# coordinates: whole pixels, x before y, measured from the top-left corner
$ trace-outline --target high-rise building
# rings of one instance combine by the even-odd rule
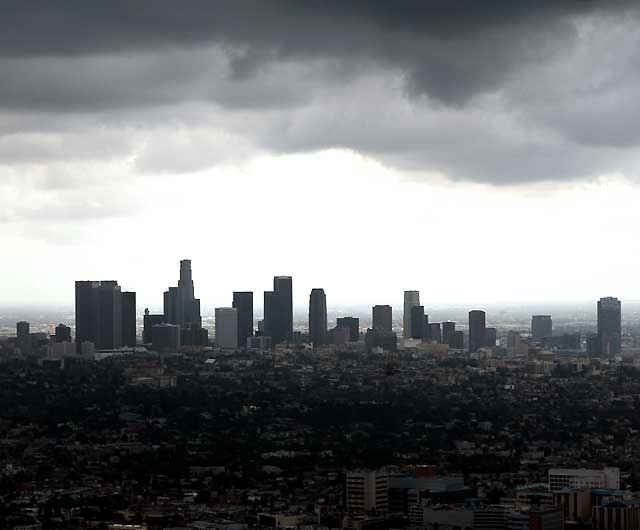
[[[447,344],[452,347],[453,347],[452,343],[456,340],[454,336],[456,330],[455,326],[455,322],[450,321],[446,321],[442,323],[442,335],[443,343]]]
[[[76,281],[75,303],[76,311],[75,317],[76,323],[76,342],[79,353],[83,342],[90,342],[94,344],[96,350],[104,350],[120,348],[123,344],[122,327],[122,291],[116,281]]]
[[[247,348],[247,339],[253,336],[253,292],[247,291],[242,292],[234,292],[232,307],[237,309],[238,323],[238,347],[243,348]]]
[[[404,291],[404,296],[403,328],[403,335],[404,339],[413,338],[412,325],[412,307],[420,305],[420,298],[419,291]]]
[[[264,333],[272,339],[272,345],[285,342],[291,342],[293,337],[293,312],[292,289],[292,278],[289,276],[276,276],[274,279],[274,287],[273,291],[268,291],[264,293]]]
[[[150,314],[149,309],[145,308],[143,320],[143,344],[151,344],[153,340],[152,331],[153,326],[161,324],[166,323],[166,318],[164,314]]]
[[[164,312],[167,322],[181,326],[192,324],[196,324],[201,327],[200,300],[195,298],[194,291],[194,283],[192,277],[191,261],[187,259],[180,261],[180,275],[177,287],[170,287],[164,294]]]
[[[326,296],[324,290],[320,288],[313,288],[310,294],[309,307],[309,337],[314,346],[326,343],[327,333],[327,319]]]
[[[531,322],[532,340],[539,343],[553,335],[552,330],[552,317],[549,315],[533,315]]]
[[[494,327],[486,327],[485,330],[485,334],[484,345],[488,347],[495,347],[497,343],[497,329]]]
[[[600,298],[597,304],[597,328],[599,352],[601,356],[611,356],[621,354],[621,302],[616,298],[610,297]]]
[[[430,323],[429,326],[429,336],[430,340],[439,343],[443,342],[442,341],[442,334],[441,327],[440,323]]]
[[[360,337],[360,327],[359,318],[355,317],[339,317],[336,321],[336,328],[345,328],[349,329],[349,342],[357,342]]]
[[[464,349],[464,332],[460,330],[455,330],[452,335],[451,341],[448,345],[453,349]]]
[[[425,321],[424,306],[420,305],[415,305],[411,307],[411,322],[410,326],[411,330],[411,339],[425,339]]]
[[[21,321],[16,324],[17,337],[16,344],[20,351],[23,356],[30,355],[32,350],[31,346],[30,323],[25,321]]]
[[[56,343],[71,342],[71,328],[61,323],[55,328],[55,339]]]
[[[372,309],[373,330],[377,331],[392,332],[392,307],[388,305],[375,305]]]
[[[469,313],[469,351],[473,353],[484,346],[485,339],[486,319],[485,312],[481,310],[471,310]]]
[[[136,292],[122,292],[122,345],[129,347],[135,347],[137,342],[136,302]]]
[[[192,277],[191,261],[186,259],[180,261],[180,273],[178,286],[169,288],[164,294],[164,314],[166,323],[174,324],[181,327],[181,346],[204,346],[209,341],[204,339],[207,334],[206,330],[202,329],[202,322],[200,308],[200,300],[194,297],[194,283]]]
[[[235,308],[224,307],[224,308],[215,308],[215,342],[217,347],[224,349],[236,349],[238,346],[238,310]]]
[[[166,323],[159,324],[153,324],[151,333],[152,337],[151,343],[154,349],[160,351],[178,351],[181,346],[181,327],[178,325]]]

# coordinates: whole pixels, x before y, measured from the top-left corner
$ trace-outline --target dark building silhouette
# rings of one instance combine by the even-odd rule
[[[177,287],[170,287],[164,294],[164,314],[166,323],[177,325],[181,327],[181,346],[204,346],[208,344],[208,332],[202,328],[202,322],[200,308],[200,300],[195,297],[190,259],[180,260],[180,275]]]
[[[420,305],[415,305],[411,306],[410,313],[410,319],[411,339],[425,339],[425,321],[424,306]]]
[[[31,344],[32,346],[30,331],[30,323],[25,321],[21,321],[16,324],[16,332],[17,336],[16,343],[17,347],[19,348],[22,355],[31,355]]]
[[[388,332],[392,332],[392,307],[388,305],[375,305],[372,309],[373,330],[376,331]]]
[[[442,336],[441,327],[440,323],[430,323],[429,326],[429,336],[430,340],[439,343],[443,342],[442,341]]]
[[[338,317],[336,323],[336,327],[349,329],[349,342],[357,342],[360,337],[360,327],[359,318],[355,317]]]
[[[489,328],[485,328],[485,336],[484,345],[488,347],[495,347],[497,343],[497,329],[495,328],[491,327]]]
[[[314,346],[325,344],[327,339],[327,319],[326,296],[324,290],[320,288],[313,288],[310,294],[309,305],[309,338]]]
[[[540,343],[546,339],[552,337],[552,317],[549,315],[533,315],[531,321],[532,341]]]
[[[170,287],[164,294],[164,314],[168,323],[179,325],[181,326],[193,324],[201,325],[200,300],[195,298],[194,293],[194,283],[192,278],[191,261],[187,259],[180,261],[180,277],[177,287]]]
[[[123,346],[122,324],[122,291],[116,281],[77,281],[76,286],[76,312],[75,316],[76,322],[76,336],[77,350],[81,352],[81,343],[87,341],[92,342],[97,350],[115,349]]]
[[[161,324],[166,323],[166,319],[164,314],[151,314],[148,308],[145,308],[143,319],[143,344],[151,344],[153,340],[152,335],[152,330],[153,326]]]
[[[454,349],[464,349],[464,332],[460,330],[455,330],[451,336],[449,346]]]
[[[469,351],[474,352],[483,347],[485,342],[486,317],[484,311],[480,310],[473,310],[469,312]]]
[[[136,292],[122,292],[122,345],[129,347],[135,347],[137,343],[136,301]]]
[[[600,347],[599,338],[597,333],[589,333],[586,338],[586,350],[589,356],[598,356],[600,353]]]
[[[610,297],[600,298],[597,304],[597,329],[599,354],[603,356],[611,356],[621,354],[621,302],[616,298]]]
[[[55,341],[58,343],[71,342],[71,328],[61,323],[55,328]]]
[[[441,330],[442,328],[442,342],[449,345],[449,346],[453,347],[451,343],[455,341],[454,335],[456,330],[455,327],[456,323],[451,321],[447,321],[442,323]]]
[[[274,287],[273,291],[268,291],[264,293],[264,335],[271,337],[273,346],[279,343],[287,342],[291,342],[293,335],[293,313],[292,290],[292,278],[289,276],[276,276],[274,279]]]
[[[397,351],[397,337],[396,333],[389,331],[371,329],[367,329],[365,336],[365,346],[368,353],[371,353],[373,348],[381,348],[386,351]]]
[[[429,319],[429,315],[425,314],[424,317],[423,327],[424,331],[424,335],[423,339],[427,341],[431,339],[431,332],[429,324],[430,324]]]
[[[253,336],[253,292],[248,292],[234,292],[232,307],[237,310],[238,322],[238,347],[243,348],[247,348],[247,339]]]
[[[151,325],[151,341],[154,349],[160,351],[176,351],[180,349],[181,345],[181,339],[182,331],[179,325],[164,323]]]

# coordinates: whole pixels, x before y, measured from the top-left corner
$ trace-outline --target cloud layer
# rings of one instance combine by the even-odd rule
[[[122,173],[158,174],[195,172],[222,162],[246,160],[256,153],[301,153],[336,148],[356,151],[419,178],[437,173],[454,180],[513,185],[544,181],[562,182],[618,172],[634,178],[640,134],[635,96],[640,88],[637,10],[631,1],[517,1],[437,0],[388,2],[382,1],[187,1],[89,2],[78,0],[63,3],[7,1],[0,8],[0,179],[17,172],[46,171],[69,174],[70,185],[80,185],[72,164],[120,164]]]

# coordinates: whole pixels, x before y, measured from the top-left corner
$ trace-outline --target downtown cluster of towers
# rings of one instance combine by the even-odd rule
[[[238,291],[233,293],[232,307],[215,308],[215,343],[217,347],[229,349],[250,347],[262,349],[283,343],[310,342],[315,346],[360,341],[360,323],[358,317],[339,317],[334,328],[328,329],[326,296],[323,288],[312,289],[309,300],[308,338],[293,329],[293,315],[292,278],[288,276],[275,276],[273,290],[264,292],[264,317],[254,329],[253,291]],[[123,291],[116,281],[77,281],[75,288],[75,308],[76,348],[79,353],[86,347],[98,350],[108,350],[137,346],[136,293]],[[208,331],[202,327],[200,300],[195,297],[190,260],[181,260],[178,285],[164,292],[164,310],[162,314],[152,314],[145,309],[143,328],[143,343],[162,349],[172,349],[184,347],[201,347],[209,345]],[[486,316],[483,310],[473,310],[469,312],[467,341],[463,331],[457,330],[455,322],[430,322],[417,291],[404,291],[402,338],[446,344],[455,349],[467,348],[472,352],[484,347],[496,347],[497,329],[486,325]],[[619,299],[607,297],[598,301],[598,334],[587,338],[588,347],[592,352],[607,355],[619,354],[621,347],[621,305]],[[392,307],[388,305],[375,305],[372,309],[372,325],[364,334],[368,350],[377,347],[387,350],[397,350],[398,338],[393,329]],[[553,335],[550,315],[535,315],[532,319],[532,337],[537,340]]]

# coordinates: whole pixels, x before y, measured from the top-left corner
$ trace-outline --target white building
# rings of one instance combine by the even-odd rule
[[[215,309],[215,343],[218,348],[227,349],[234,349],[238,348],[238,316],[236,308],[224,307]]]
[[[389,487],[389,473],[385,468],[377,470],[361,470],[348,472],[346,478],[347,510],[350,512],[368,512],[385,513],[388,511]]]
[[[404,301],[403,324],[403,336],[404,340],[412,338],[411,315],[412,307],[420,305],[420,298],[419,291],[404,291]]]
[[[560,468],[550,469],[548,473],[550,491],[560,491],[566,489],[578,489],[582,488],[603,489],[620,489],[620,470],[616,467],[607,467],[602,470],[584,469],[570,469]]]

